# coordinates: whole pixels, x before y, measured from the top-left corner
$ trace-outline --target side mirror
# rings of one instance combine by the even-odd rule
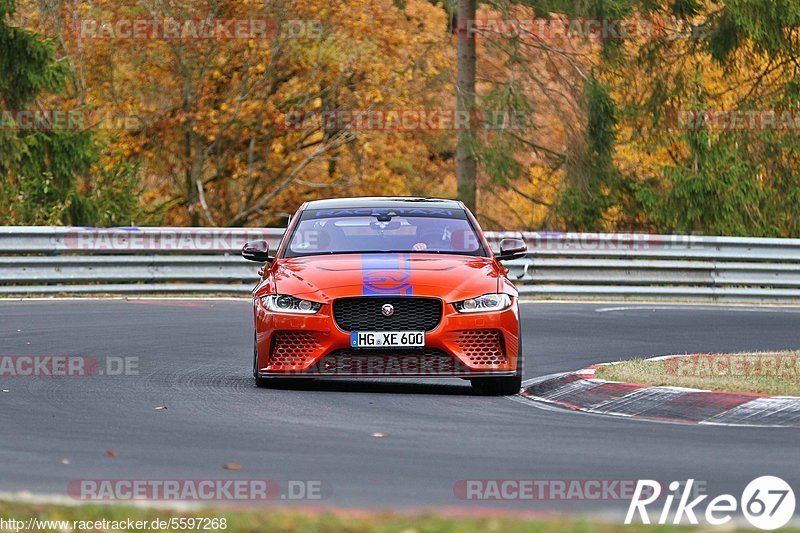
[[[257,240],[256,241],[246,242],[241,253],[243,258],[252,261],[265,263],[264,262],[271,262],[274,258],[269,256],[269,246],[266,240]]]
[[[500,252],[494,256],[499,260],[508,260],[520,258],[525,256],[527,252],[527,247],[524,241],[520,239],[503,239],[500,243]]]

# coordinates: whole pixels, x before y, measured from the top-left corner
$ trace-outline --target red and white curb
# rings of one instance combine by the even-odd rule
[[[763,394],[722,392],[669,386],[653,386],[624,382],[609,381],[596,378],[595,373],[599,367],[613,363],[602,363],[573,372],[547,376],[526,382],[521,393],[522,397],[578,411],[637,419],[708,425],[763,427],[787,427],[800,428],[800,397],[761,395]],[[687,356],[675,355],[651,358],[655,360]]]

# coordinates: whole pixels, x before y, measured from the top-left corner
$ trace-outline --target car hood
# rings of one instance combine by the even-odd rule
[[[492,258],[469,256],[430,254],[425,253],[393,254],[350,254],[284,259],[279,260],[272,272],[269,280],[276,292],[326,302],[340,297],[394,295],[437,297],[449,302],[489,293],[497,292],[502,274],[498,265]]]

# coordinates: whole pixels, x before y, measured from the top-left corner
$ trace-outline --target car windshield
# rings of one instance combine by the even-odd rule
[[[391,252],[396,253],[440,253],[484,256],[485,251],[470,221],[463,210],[420,209],[377,209],[305,210],[292,233],[283,257],[297,257],[326,254]]]

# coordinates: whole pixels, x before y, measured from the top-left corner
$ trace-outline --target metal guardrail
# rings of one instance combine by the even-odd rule
[[[507,262],[510,275],[525,296],[546,298],[667,299],[694,300],[782,302],[800,302],[800,239],[775,239],[633,234],[547,233],[489,232],[488,237],[494,248],[501,238],[523,238],[530,249],[526,258]],[[283,229],[226,228],[128,228],[0,227],[0,294],[109,293],[133,294],[150,293],[247,294],[256,283],[258,266],[242,259],[238,253],[246,240],[265,239],[274,248],[283,234]]]

